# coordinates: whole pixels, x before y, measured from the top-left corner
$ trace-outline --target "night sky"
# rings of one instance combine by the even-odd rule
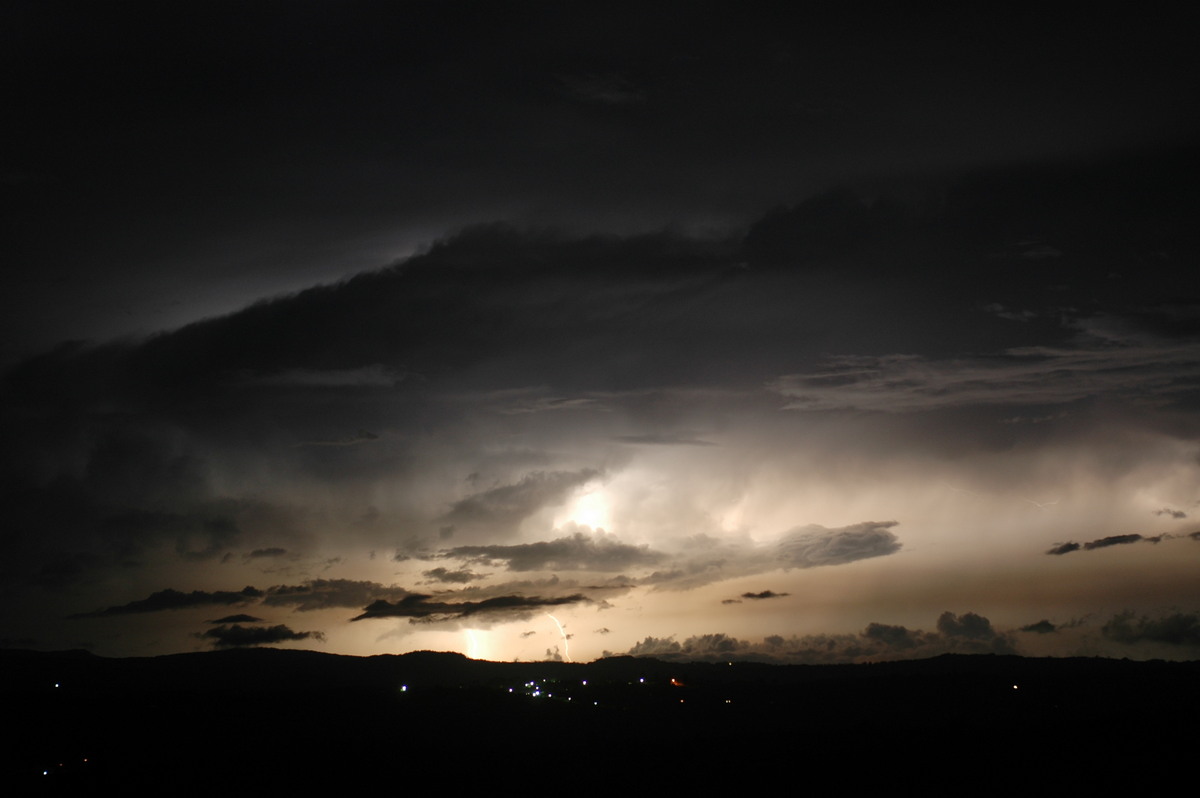
[[[0,11],[5,107],[0,313],[0,646],[137,656],[262,644],[359,655],[437,649],[491,659],[595,659],[607,652],[786,662],[855,662],[966,652],[1180,658],[1200,657],[1200,57],[1192,23],[1153,7],[1075,15],[1039,7],[928,11],[838,4],[834,10],[755,3],[8,3]]]

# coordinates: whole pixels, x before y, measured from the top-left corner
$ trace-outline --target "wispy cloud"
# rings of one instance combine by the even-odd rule
[[[1140,402],[1165,404],[1182,393],[1195,391],[1200,374],[1200,348],[1195,341],[1169,340],[1088,320],[1077,324],[1082,328],[1073,345],[1017,347],[994,355],[953,359],[935,359],[913,354],[830,357],[820,371],[782,376],[767,386],[790,400],[783,408],[793,410],[861,410],[898,413],[983,405],[1042,405],[1063,404],[1101,395],[1122,397]]]
[[[439,556],[462,559],[489,565],[503,564],[511,571],[562,570],[587,570],[617,572],[633,566],[651,565],[664,559],[665,555],[644,545],[638,546],[622,543],[612,536],[601,534],[591,536],[578,532],[550,541],[511,545],[488,545],[455,547],[446,551]]]
[[[866,522],[841,528],[829,529],[819,525],[813,524],[791,530],[778,544],[779,560],[790,567],[808,568],[820,566],[844,564],[864,559],[892,554],[900,550],[901,544],[896,535],[889,530],[899,522],[890,521],[886,522]]]

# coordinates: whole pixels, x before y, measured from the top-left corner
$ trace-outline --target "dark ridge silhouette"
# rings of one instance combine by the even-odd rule
[[[591,789],[730,788],[771,774],[885,787],[905,773],[941,781],[986,771],[989,784],[1081,785],[1101,775],[1091,762],[1097,751],[1119,752],[1123,775],[1153,780],[1168,771],[1157,763],[1162,739],[1186,739],[1200,694],[1200,663],[1093,659],[1035,659],[994,655],[945,655],[934,659],[859,665],[771,665],[756,663],[679,663],[616,656],[587,664],[483,662],[448,653],[422,652],[361,658],[294,650],[255,649],[112,660],[78,652],[1,651],[3,699],[14,740],[3,753],[3,784],[21,793],[113,786],[126,793],[210,794],[214,790],[350,788],[418,777],[468,788],[472,779],[553,779]]]

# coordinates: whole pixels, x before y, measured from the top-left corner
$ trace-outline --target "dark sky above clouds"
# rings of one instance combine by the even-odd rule
[[[2,11],[9,146],[4,149],[2,532],[0,642],[128,655],[269,643],[364,655],[435,647],[491,658],[594,658],[606,651],[801,661],[922,656],[952,649],[1194,658],[1196,640],[1155,630],[1192,628],[1200,611],[1200,322],[1197,55],[1184,17],[1047,11],[796,9],[777,4],[211,3],[190,7],[17,2]]]

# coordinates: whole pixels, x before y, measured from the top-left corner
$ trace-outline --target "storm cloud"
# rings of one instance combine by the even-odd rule
[[[548,638],[525,647],[508,620],[533,628],[547,608],[573,631],[608,627],[607,645],[814,661],[1004,649],[1004,634],[966,613],[915,629],[953,605],[1008,618],[1109,617],[1118,598],[1188,608],[1196,590],[1167,540],[1197,502],[1200,389],[1200,236],[1200,164],[1194,103],[1198,52],[1182,15],[1060,12],[928,15],[802,9],[761,16],[724,4],[675,10],[571,4],[548,9],[471,3],[238,10],[147,16],[134,7],[22,10],[19,36],[10,37],[11,133],[21,165],[0,175],[10,205],[0,342],[0,589],[9,608],[0,638],[113,655],[154,655],[196,647],[182,614],[298,612],[344,654],[444,646],[501,659],[542,657]],[[1023,636],[1022,642],[1070,653],[1070,634]],[[596,636],[577,633],[571,654],[598,655]],[[252,639],[254,626],[228,620],[224,640]],[[1136,556],[1145,567],[1125,571],[1115,595],[1111,569]]]
[[[79,614],[71,617],[79,618],[98,617],[187,609],[202,606],[255,603],[264,597],[264,592],[248,585],[240,591],[222,591],[210,592],[197,590],[187,593],[168,588],[152,594],[146,598],[88,613]]]
[[[498,596],[478,601],[451,602],[434,600],[432,595],[414,594],[394,603],[383,600],[374,602],[350,620],[355,621],[373,618],[408,618],[410,622],[437,623],[478,616],[484,621],[493,622],[523,619],[534,613],[550,608],[584,602],[588,600],[583,594],[546,598],[514,595]]]
[[[257,646],[262,645],[270,645],[283,642],[311,640],[324,640],[324,635],[319,632],[296,632],[282,624],[269,627],[253,627],[234,624],[230,626],[221,626],[206,631],[199,636],[203,639],[211,641],[214,646],[220,648]]]

